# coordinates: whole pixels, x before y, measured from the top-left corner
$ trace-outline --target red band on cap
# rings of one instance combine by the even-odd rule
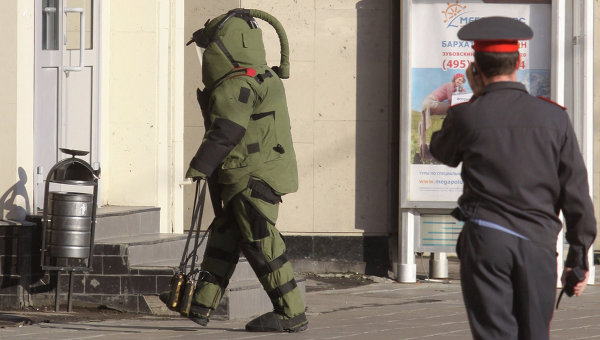
[[[506,41],[490,40],[488,41],[475,41],[473,47],[474,51],[481,52],[502,53],[517,52],[519,49],[519,45],[518,41]]]

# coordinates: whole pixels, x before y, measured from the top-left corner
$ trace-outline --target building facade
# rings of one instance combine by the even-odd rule
[[[285,196],[277,226],[288,240],[289,251],[298,271],[353,271],[386,275],[398,260],[398,231],[401,224],[399,207],[402,177],[400,164],[401,60],[401,3],[390,0],[287,1],[265,2],[250,0],[130,0],[47,0],[39,1],[9,1],[0,15],[4,30],[0,66],[4,81],[0,93],[0,134],[4,142],[0,150],[0,220],[23,221],[43,207],[43,185],[49,166],[65,157],[57,148],[84,149],[91,152],[86,158],[94,168],[101,169],[99,207],[158,207],[158,234],[182,234],[190,226],[194,187],[184,179],[184,173],[201,140],[204,128],[194,92],[203,85],[194,47],[184,47],[194,31],[203,26],[205,21],[236,7],[261,9],[275,16],[284,25],[290,42],[291,77],[285,83],[300,177],[300,191]],[[279,62],[278,38],[268,25],[262,25],[268,63],[275,65]],[[598,202],[600,164],[595,164],[593,195]],[[594,123],[594,148],[600,151],[600,138]],[[85,20],[77,10],[64,12],[64,8],[84,8]],[[598,96],[594,94],[594,116],[597,111]],[[79,67],[83,70],[65,71],[65,67]],[[208,213],[202,225],[207,226],[211,217]],[[586,75],[596,81],[598,72]],[[598,66],[598,57],[594,53],[593,62]],[[81,36],[86,42],[81,49]]]

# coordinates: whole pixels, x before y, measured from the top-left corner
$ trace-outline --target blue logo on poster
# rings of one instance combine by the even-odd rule
[[[461,16],[465,14],[465,10],[468,6],[459,4],[459,0],[454,3],[447,3],[447,7],[442,13],[444,17],[443,23],[449,23],[445,28],[454,27],[459,27],[456,22]],[[467,23],[466,21],[463,25]]]
[[[453,27],[454,28],[461,28],[467,24],[472,22],[481,18],[482,17],[476,16],[467,16],[468,12],[466,10],[467,6],[459,3],[459,0],[454,3],[447,3],[447,8],[442,11],[443,17],[443,23],[447,23],[446,29]],[[526,22],[526,19],[522,17],[515,17],[514,19],[519,21]]]

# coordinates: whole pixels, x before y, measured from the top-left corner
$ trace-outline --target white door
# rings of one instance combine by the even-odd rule
[[[99,40],[99,0],[37,0],[36,4],[35,31],[35,102],[34,125],[34,171],[35,175],[34,212],[43,207],[45,185],[44,181],[51,167],[62,159],[70,156],[62,153],[58,148],[64,148],[88,151],[89,155],[82,157],[95,168],[99,167],[99,148],[98,90],[99,82],[98,72]]]

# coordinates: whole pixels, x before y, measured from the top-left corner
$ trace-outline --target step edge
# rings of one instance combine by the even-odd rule
[[[169,233],[149,233],[145,234],[140,234],[133,236],[127,236],[111,238],[103,238],[96,240],[95,244],[106,244],[121,245],[134,246],[163,243],[175,241],[185,240],[187,237],[186,235],[178,234],[173,234],[173,237],[158,239],[154,239],[142,241],[137,241],[129,242],[126,240],[119,242],[118,239],[133,237],[137,236],[156,235],[166,235]]]
[[[154,211],[160,212],[160,207],[146,206],[140,206],[138,207],[132,206],[130,210],[122,211],[108,212],[104,212],[102,211],[102,207],[98,208],[97,211],[96,217],[97,219],[105,217],[122,216],[135,214],[139,213],[156,212]]]

